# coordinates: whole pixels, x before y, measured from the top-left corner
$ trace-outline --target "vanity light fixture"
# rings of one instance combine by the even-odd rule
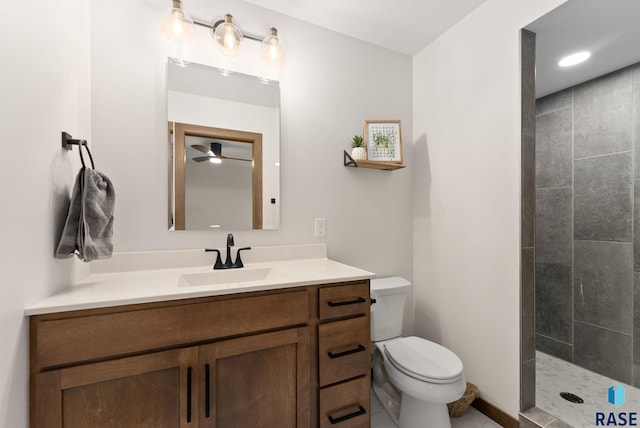
[[[267,36],[263,38],[248,33],[244,33],[236,23],[234,23],[232,15],[226,14],[223,20],[219,20],[211,26],[196,20],[195,24],[212,29],[215,43],[218,48],[224,55],[231,56],[237,56],[241,49],[244,38],[261,43],[261,55],[264,61],[268,66],[275,67],[280,67],[284,62],[285,54],[282,39],[278,36],[278,32],[275,27],[271,27]]]
[[[280,38],[278,36],[277,29],[274,27],[270,27],[269,34],[262,42],[261,52],[263,59],[267,65],[274,67],[278,67],[282,65],[284,61],[284,52]]]
[[[184,44],[189,43],[192,41],[195,29],[194,21],[182,8],[182,0],[172,0],[172,7],[163,20],[162,25],[162,29],[166,37],[171,41],[178,44]]]
[[[216,21],[213,25],[208,24],[198,20],[192,20],[187,13],[182,10],[182,0],[173,0],[173,7],[167,16],[163,21],[162,26],[163,31],[169,40],[175,43],[189,43],[193,37],[195,25],[211,29],[215,44],[224,55],[234,57],[240,52],[244,39],[248,39],[261,43],[261,55],[267,66],[278,67],[283,64],[285,57],[284,46],[276,28],[272,27],[265,38],[243,32],[235,22],[232,15],[226,14],[224,19]]]
[[[241,30],[233,21],[232,15],[226,14],[223,22],[218,22],[214,25],[213,36],[215,43],[218,48],[224,55],[231,56],[237,56],[241,48],[244,36]]]
[[[591,53],[587,51],[582,51],[563,57],[557,64],[561,67],[568,67],[576,65],[581,63],[585,61],[591,57]]]

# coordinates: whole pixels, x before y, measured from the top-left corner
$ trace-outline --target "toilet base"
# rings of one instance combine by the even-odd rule
[[[399,428],[422,428],[426,427],[433,428],[451,428],[451,424],[447,406],[446,404],[426,402],[415,398],[403,392],[400,407]]]
[[[372,391],[375,397],[385,412],[393,422],[395,426],[398,426],[399,415],[400,411],[400,394],[398,393],[390,395],[386,389],[374,383],[372,385]],[[390,384],[386,384],[385,386],[390,386]]]

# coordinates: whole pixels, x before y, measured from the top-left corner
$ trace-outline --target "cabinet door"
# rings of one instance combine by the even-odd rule
[[[192,347],[90,364],[36,374],[32,380],[32,385],[35,389],[32,405],[31,428],[188,428],[197,427],[197,367],[197,347]]]
[[[310,366],[309,333],[308,327],[304,327],[238,338],[202,346],[200,350],[200,394],[203,398],[199,416],[200,428],[292,428],[296,427],[305,428],[310,427]]]

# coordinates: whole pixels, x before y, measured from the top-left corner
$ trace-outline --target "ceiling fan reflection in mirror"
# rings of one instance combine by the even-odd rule
[[[221,163],[223,159],[230,159],[234,160],[251,162],[253,159],[249,159],[234,157],[224,156],[222,153],[222,144],[219,142],[211,142],[209,147],[199,144],[192,144],[191,147],[201,152],[206,154],[208,156],[202,156],[191,158],[197,162],[201,162],[208,161],[212,163]]]

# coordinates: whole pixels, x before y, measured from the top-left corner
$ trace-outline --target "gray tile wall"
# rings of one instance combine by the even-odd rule
[[[536,189],[536,262],[541,263],[553,264],[572,265],[572,252],[573,236],[572,213],[573,191],[571,187],[559,187],[555,188]]]
[[[574,190],[574,236],[576,240],[586,240],[631,242],[632,226],[632,159],[631,152],[620,153],[574,160],[574,175],[575,179]]]
[[[574,137],[574,150],[576,159],[611,153],[629,151],[632,147],[632,77],[631,68],[627,68],[590,81],[575,87],[573,93],[574,118],[575,122]]]
[[[536,263],[535,273],[536,277],[536,291],[535,295],[536,305],[536,334],[544,336],[567,344],[572,343],[573,314],[572,299],[571,266],[552,264]]]
[[[572,186],[572,163],[573,159],[572,148],[572,109],[569,105],[561,110],[557,110],[538,116],[536,130],[536,188],[542,188]]]
[[[640,386],[640,272],[634,272],[634,297],[633,301],[634,306],[633,321],[633,346],[632,350],[633,360],[633,386]]]
[[[521,339],[520,366],[520,410],[524,411],[535,406],[536,367],[535,352],[535,248],[535,209],[536,191],[535,132],[536,112],[535,89],[535,34],[526,30],[521,30],[521,101],[522,120],[521,151],[521,279],[520,285],[521,305],[520,335]]]
[[[633,292],[633,276],[631,250],[631,244],[626,243],[587,241],[576,241],[574,257],[574,319],[579,321],[629,334],[632,330]]]
[[[571,361],[573,354],[573,289],[572,282],[573,250],[573,119],[573,89],[571,88],[536,100],[536,215],[535,248],[536,252],[535,271],[536,348],[562,359]]]
[[[640,386],[640,64],[636,64],[633,68],[632,73],[633,99],[633,141],[634,163],[634,196],[633,200],[634,208],[633,224],[634,232],[633,240],[634,266],[633,287],[634,291],[633,302],[633,328],[632,337],[633,347],[632,351],[633,359],[633,366],[632,373],[634,386]]]
[[[535,303],[535,341],[537,349],[620,381],[640,386],[640,63],[537,100],[536,105],[536,134]]]

